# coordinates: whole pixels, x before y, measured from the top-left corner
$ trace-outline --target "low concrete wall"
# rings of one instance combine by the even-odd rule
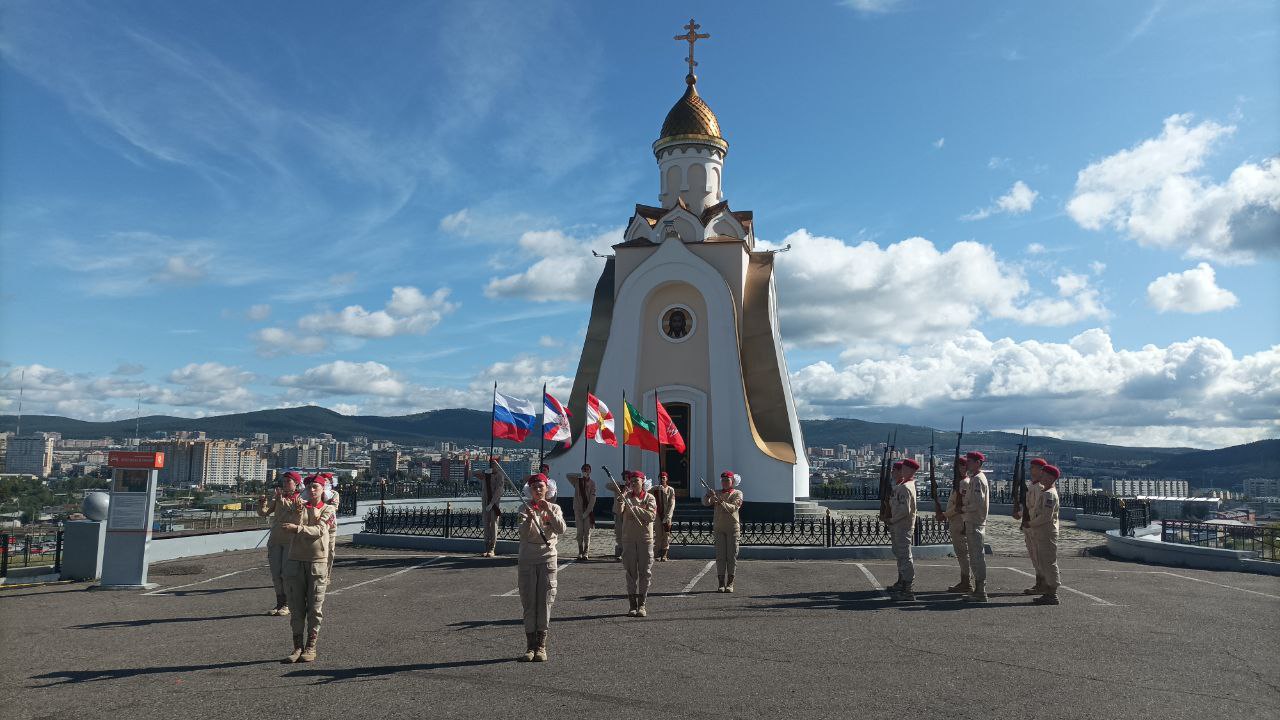
[[[1159,542],[1159,526],[1153,526],[1157,531],[1138,537],[1126,537],[1121,535],[1119,530],[1106,531],[1108,550],[1113,556],[1134,561],[1159,565],[1200,569],[1236,571],[1257,571],[1256,566],[1263,561],[1256,561],[1256,553],[1249,551],[1239,551]],[[1275,565],[1276,571],[1268,574],[1280,574],[1280,563],[1264,563],[1268,570]]]
[[[1118,530],[1120,527],[1120,519],[1109,515],[1080,514],[1075,517],[1075,521],[1078,528],[1088,530],[1099,531]]]
[[[878,500],[815,500],[820,506],[836,510],[878,510],[880,505]],[[994,504],[989,506],[988,515],[1001,515],[1012,516],[1013,506],[1006,504]],[[919,517],[931,517],[933,513],[933,505],[931,500],[923,496],[919,500]],[[1077,508],[1065,508],[1060,508],[1060,519],[1073,520],[1077,518]]]
[[[255,529],[242,531],[181,536],[152,539],[148,546],[147,555],[149,563],[241,550],[264,548],[269,534],[269,529]],[[343,517],[338,520],[338,536],[350,535],[363,528],[363,519],[359,517]]]
[[[360,532],[352,536],[353,545],[407,549],[414,549],[460,553],[480,553],[483,549],[483,540],[460,538],[449,538],[422,536],[367,533]],[[517,555],[519,543],[515,541],[499,540],[496,544],[496,553],[503,555]]]
[[[1280,562],[1274,561],[1261,560],[1252,558],[1246,558],[1241,560],[1241,564],[1244,570],[1264,574],[1280,576]]]

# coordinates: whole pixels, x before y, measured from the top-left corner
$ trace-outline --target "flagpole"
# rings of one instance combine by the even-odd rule
[[[491,428],[490,451],[489,456],[486,460],[486,468],[488,464],[488,460],[494,456],[494,449],[495,443],[493,422],[495,417],[494,410],[496,407],[496,399],[497,381],[494,382],[493,395],[491,409]]]
[[[544,461],[545,455],[545,424],[546,402],[546,383],[544,382],[542,393],[542,405],[541,419],[539,425],[540,448],[538,473],[542,471],[541,467]]]
[[[661,439],[663,432],[661,428],[661,418],[658,410],[659,404],[658,389],[655,387],[655,419],[658,424],[657,426],[659,438],[658,448],[659,462],[659,478],[661,477],[661,473],[665,471],[665,452],[664,452]]]
[[[628,410],[625,398],[625,388],[622,392],[622,399],[623,405],[621,409],[624,415],[623,422],[623,435],[621,448],[622,452],[622,468],[624,475],[627,469],[626,460],[626,424],[629,417]]]
[[[588,413],[591,389],[589,385],[587,388],[587,400],[584,404],[583,427],[583,435],[582,440],[584,451],[583,465],[589,464],[587,455],[589,445],[587,435],[587,424],[590,413]]]

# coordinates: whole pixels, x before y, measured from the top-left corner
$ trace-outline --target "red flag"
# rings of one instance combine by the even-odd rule
[[[657,415],[657,436],[660,444],[673,446],[680,453],[685,453],[686,445],[676,426],[662,404],[658,401],[656,405]]]

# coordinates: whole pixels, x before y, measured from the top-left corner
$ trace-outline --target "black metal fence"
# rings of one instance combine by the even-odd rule
[[[364,532],[376,534],[392,534],[457,538],[482,539],[484,534],[483,515],[480,510],[462,510],[449,507],[439,508],[390,508],[380,506],[369,510],[364,519]],[[497,537],[502,540],[519,540],[517,513],[503,513],[499,519]]]
[[[1133,537],[1137,528],[1146,527],[1150,524],[1151,518],[1150,502],[1133,500],[1125,501],[1121,500],[1117,502],[1115,512],[1120,521],[1120,529],[1122,536]]]
[[[9,533],[0,533],[0,577],[7,577],[10,567],[51,566],[51,573],[60,573],[64,532],[60,527],[47,529],[34,529]]]
[[[1251,551],[1259,553],[1260,559],[1275,561],[1280,559],[1280,527],[1224,525],[1192,521],[1166,520],[1162,522],[1161,538],[1162,542],[1241,551]]]
[[[429,499],[479,497],[478,487],[472,487],[465,483],[451,483],[400,482],[384,484],[377,483],[349,484],[340,486],[339,516],[356,516],[358,502],[374,500]]]
[[[878,519],[865,517],[827,517],[817,520],[786,522],[742,523],[739,541],[740,546],[755,546],[759,545],[780,546],[842,547],[891,544],[890,528]],[[676,521],[672,525],[672,545],[714,545],[713,521],[709,520]],[[913,545],[950,544],[951,540],[948,523],[918,517],[914,530]]]
[[[831,485],[816,485],[810,487],[810,497],[815,500],[859,500],[874,501],[879,500],[879,492],[877,487],[867,486]],[[1110,504],[1113,499],[1110,495],[1074,493],[1060,493],[1060,507],[1075,508],[1090,512],[1084,508],[1108,508],[1100,514],[1111,514]],[[1012,505],[1015,501],[1013,493],[1007,490],[1002,489],[991,493],[988,503],[999,505]],[[938,496],[939,501],[944,504],[948,502],[951,494],[950,480],[945,487],[940,482]],[[919,493],[919,503],[932,502],[932,497],[926,490]]]

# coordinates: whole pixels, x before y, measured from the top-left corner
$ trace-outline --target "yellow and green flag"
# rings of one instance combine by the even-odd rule
[[[657,424],[653,421],[645,418],[628,402],[624,402],[624,419],[623,426],[624,444],[638,447],[655,452],[659,452],[659,443],[657,435]]]

